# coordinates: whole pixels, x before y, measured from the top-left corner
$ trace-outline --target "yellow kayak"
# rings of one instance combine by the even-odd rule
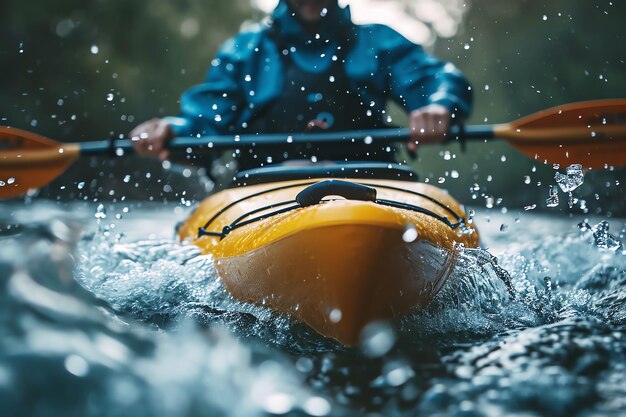
[[[384,164],[384,168],[330,168],[325,171],[315,168],[300,170],[299,175],[288,172],[283,176],[261,169],[262,175],[239,175],[240,183],[261,183],[230,188],[206,198],[178,229],[179,238],[199,246],[203,252],[214,257],[216,270],[229,292],[237,299],[271,307],[307,324],[321,334],[348,346],[358,343],[362,329],[372,321],[393,319],[427,305],[442,287],[453,268],[459,247],[477,247],[478,233],[467,219],[463,207],[446,192],[432,185],[416,182],[406,168]],[[370,179],[372,174],[388,178],[405,177],[401,179]],[[299,178],[284,181],[286,175]],[[343,176],[366,178],[339,179]]]

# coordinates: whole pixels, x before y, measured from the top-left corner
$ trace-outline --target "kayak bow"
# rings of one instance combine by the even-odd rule
[[[202,202],[179,229],[179,238],[199,246],[205,253],[213,255],[217,272],[228,290],[236,299],[270,307],[307,324],[319,333],[347,345],[358,344],[362,329],[370,322],[378,320],[392,320],[427,305],[445,283],[454,265],[459,246],[477,247],[479,234],[468,220],[461,206],[444,191],[431,185],[411,181],[370,179],[329,180],[322,177],[260,184],[228,189],[211,196]]]

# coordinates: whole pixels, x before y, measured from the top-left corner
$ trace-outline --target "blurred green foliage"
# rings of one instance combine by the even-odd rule
[[[0,123],[30,130],[65,142],[124,135],[138,123],[149,118],[177,113],[180,93],[202,79],[219,44],[237,32],[244,20],[261,18],[247,0],[216,1],[172,0],[60,0],[38,3],[3,0],[0,23]],[[576,2],[565,0],[502,1],[472,0],[459,33],[453,39],[437,39],[434,54],[456,63],[473,83],[476,105],[471,124],[506,122],[550,106],[580,100],[626,96],[626,56],[624,22],[626,3],[603,0]],[[482,207],[493,197],[495,209],[535,204],[543,208],[549,184],[553,184],[554,169],[521,156],[504,143],[470,144],[464,154],[457,145],[420,150],[420,159],[413,163],[424,179],[441,185],[467,203]],[[90,190],[99,197],[121,195],[110,191],[120,184],[120,172],[137,179],[150,170],[152,180],[160,178],[156,187],[136,187],[129,198],[160,198],[164,181],[177,181],[171,172],[164,177],[156,162],[131,158],[112,167],[107,161],[83,161],[55,183],[46,196],[59,195],[60,188],[99,177]],[[578,193],[593,211],[624,212],[624,171],[587,173],[585,186]],[[179,179],[179,188],[188,187],[187,196],[200,197],[205,190]]]
[[[177,112],[179,95],[185,89],[201,81],[219,44],[237,32],[243,20],[251,17],[248,0],[216,1],[186,0],[172,2],[165,0],[130,1],[126,0],[67,0],[33,3],[5,0],[3,6],[5,13],[0,14],[0,58],[2,65],[0,100],[2,123],[25,128],[62,140],[86,140],[127,133],[136,123],[145,119]]]

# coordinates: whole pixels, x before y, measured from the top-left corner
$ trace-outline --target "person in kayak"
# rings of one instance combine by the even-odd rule
[[[280,0],[271,17],[271,23],[258,25],[225,42],[217,54],[203,83],[191,88],[182,95],[180,116],[149,120],[139,125],[131,133],[136,150],[142,155],[153,155],[165,160],[169,155],[166,144],[172,137],[250,133],[298,133],[314,131],[340,131],[385,128],[385,107],[388,99],[398,103],[408,112],[408,121],[412,136],[406,147],[413,152],[418,144],[443,142],[452,122],[464,120],[471,111],[472,93],[470,85],[454,65],[437,59],[390,28],[383,25],[356,25],[351,20],[349,7],[341,8],[336,0]],[[238,153],[238,169],[242,170],[290,160],[346,160],[395,161],[394,151],[387,147],[373,147],[364,143],[342,146],[305,146],[288,152],[283,148],[254,148]]]

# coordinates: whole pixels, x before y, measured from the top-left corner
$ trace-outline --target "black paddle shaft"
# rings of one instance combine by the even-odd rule
[[[293,144],[313,143],[318,144],[342,144],[363,142],[381,145],[408,141],[410,137],[409,128],[388,128],[371,130],[301,134],[260,134],[205,136],[195,137],[176,137],[169,142],[168,148],[172,150],[199,149],[228,149],[269,145],[283,145],[287,147]],[[80,143],[81,154],[85,155],[118,154],[133,150],[132,139],[112,139]],[[448,134],[446,142],[462,142],[468,139],[489,139],[494,137],[493,125],[464,126],[454,125]]]

